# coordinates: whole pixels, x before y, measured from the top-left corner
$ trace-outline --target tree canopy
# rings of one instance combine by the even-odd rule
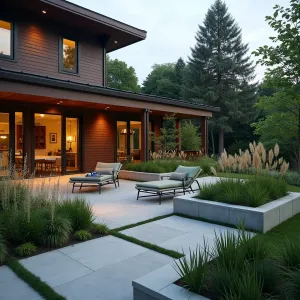
[[[300,170],[300,88],[299,82],[300,78],[300,4],[298,0],[291,0],[289,7],[285,8],[278,5],[274,5],[274,12],[272,16],[267,16],[266,19],[277,35],[270,38],[274,45],[270,46],[264,45],[254,52],[259,58],[259,63],[268,67],[264,84],[265,88],[271,89],[273,93],[260,98],[257,106],[265,112],[265,117],[261,119],[253,125],[257,133],[265,143],[272,143],[276,142],[283,147],[294,148],[295,152],[294,155],[298,170]]]
[[[152,70],[143,83],[142,92],[148,94],[171,98],[178,99],[182,98],[181,92],[183,79],[183,73],[185,68],[185,64],[182,58],[179,58],[177,63],[156,64],[152,67]]]
[[[242,34],[241,30],[229,12],[225,3],[220,0],[216,0],[214,4],[210,7],[205,17],[203,25],[199,25],[199,29],[196,35],[196,44],[188,61],[188,65],[185,74],[183,96],[185,100],[216,106],[221,108],[220,113],[214,113],[213,117],[210,123],[213,132],[219,132],[219,152],[222,152],[224,148],[224,132],[228,132],[232,131],[232,127],[236,122],[243,123],[249,123],[255,115],[255,111],[252,107],[256,100],[257,83],[252,83],[255,77],[254,66],[248,53],[249,52],[248,45],[242,42]]]
[[[107,58],[107,81],[108,87],[135,92],[140,92],[140,87],[138,84],[138,79],[136,75],[135,70],[134,68],[130,66],[130,67],[123,61],[121,61],[117,59],[110,59],[108,55]]]

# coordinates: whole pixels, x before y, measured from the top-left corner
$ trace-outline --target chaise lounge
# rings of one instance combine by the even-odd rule
[[[197,178],[201,172],[201,168],[199,166],[191,167],[181,166],[181,165],[177,167],[176,171],[169,175],[165,175],[161,177],[161,179],[168,178],[167,180],[152,181],[148,182],[143,182],[136,184],[135,188],[138,190],[137,199],[145,197],[150,197],[153,195],[159,196],[159,204],[161,204],[161,197],[164,195],[174,195],[177,193],[184,193],[192,191],[192,192],[200,190],[200,186],[197,180]],[[197,189],[193,189],[192,186],[194,182],[197,183],[198,187]],[[140,196],[141,191],[142,193],[151,194],[147,195]]]
[[[98,186],[99,192],[100,195],[101,191],[101,187],[108,184],[114,184],[115,188],[119,187],[119,180],[118,175],[123,164],[119,163],[106,163],[98,162],[96,166],[94,171],[96,176],[91,176],[85,175],[87,176],[71,177],[68,181],[73,184],[72,191],[73,194],[75,187],[79,187],[80,191],[82,187],[87,186]]]

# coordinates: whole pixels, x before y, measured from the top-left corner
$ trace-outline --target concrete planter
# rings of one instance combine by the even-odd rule
[[[174,284],[180,277],[175,270],[172,265],[169,264],[133,281],[132,283],[133,289],[134,300],[188,300],[209,300],[209,299],[191,292],[181,287]]]
[[[137,181],[156,181],[161,180],[161,176],[170,174],[168,173],[155,173],[139,172],[133,171],[121,170],[119,174],[119,178],[122,179]]]
[[[246,228],[256,230],[264,233],[300,212],[300,193],[290,193],[284,197],[256,208],[234,205],[211,201],[196,199],[191,195],[175,197],[173,203],[174,213],[179,213],[194,217],[204,218],[212,221],[221,222],[228,224],[237,225],[242,221],[244,222]]]

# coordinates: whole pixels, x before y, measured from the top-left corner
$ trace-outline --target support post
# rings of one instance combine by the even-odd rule
[[[181,121],[180,119],[176,119],[176,130],[177,138],[176,136],[177,151],[180,152],[181,150]]]
[[[27,156],[27,162],[26,160],[27,168],[30,175],[34,170],[35,168],[34,152],[35,146],[35,133],[34,114],[28,109],[23,112],[23,157]]]
[[[142,120],[141,124],[142,130],[142,157],[142,161],[148,161],[149,159],[149,114],[150,110],[149,109],[145,109],[142,114]]]
[[[207,117],[201,117],[201,131],[202,147],[202,151],[203,155],[206,155],[208,151],[207,150]]]
[[[126,148],[127,154],[127,162],[131,162],[131,147],[130,142],[131,144],[130,131],[130,121],[127,121],[126,134],[126,142],[127,150]]]
[[[103,66],[102,71],[103,71],[102,75],[103,79],[103,87],[107,87],[107,71],[106,54],[107,54],[106,52],[107,44],[109,40],[110,37],[106,35],[101,38],[102,46],[102,54]]]
[[[16,164],[15,163],[15,139],[16,141],[15,134],[16,136],[15,127],[15,112],[10,112],[9,115],[9,163],[12,165]]]

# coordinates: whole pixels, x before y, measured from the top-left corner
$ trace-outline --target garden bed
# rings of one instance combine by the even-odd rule
[[[200,253],[199,248],[192,251],[184,258],[177,260],[172,264],[167,265],[133,281],[134,300],[161,300],[170,299],[183,300],[187,299],[200,300],[265,299],[299,299],[300,257],[300,248],[299,231],[300,213],[298,215],[266,234],[253,236],[241,230],[238,235],[228,232],[222,234],[216,238],[211,248],[203,247]]]
[[[289,193],[287,196],[258,207],[249,207],[224,203],[207,200],[196,199],[190,195],[175,197],[173,203],[174,213],[184,214],[193,217],[202,218],[217,222],[234,225],[238,225],[239,223],[244,222],[244,226],[249,229],[256,230],[264,233],[300,212],[300,193]]]

